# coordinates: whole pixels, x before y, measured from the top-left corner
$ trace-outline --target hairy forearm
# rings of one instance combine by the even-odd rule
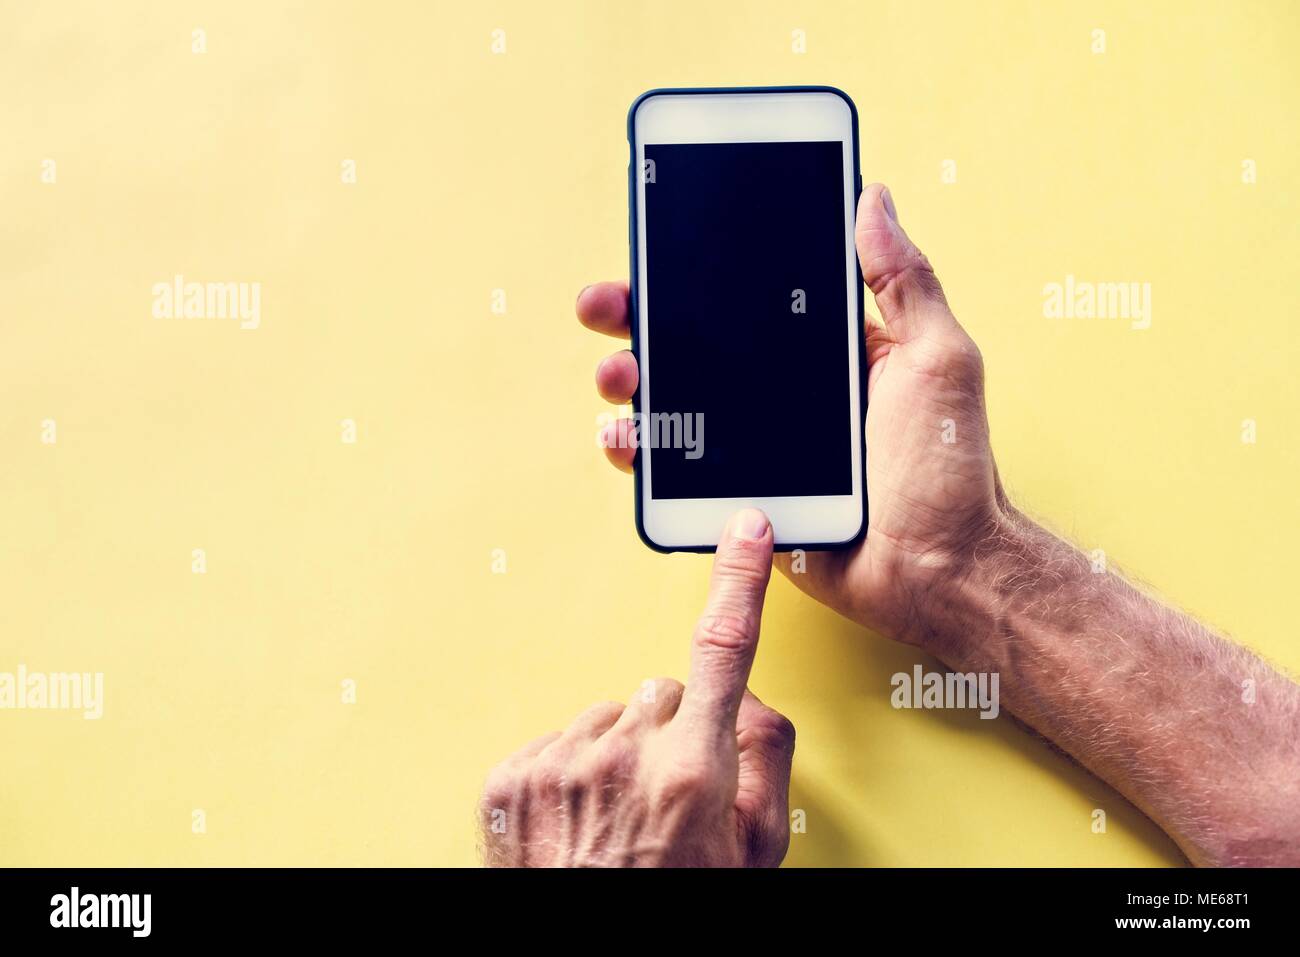
[[[1163,605],[1011,509],[962,559],[963,571],[933,604],[918,642],[955,670],[998,672],[1003,706],[1124,794],[1169,833],[1194,863],[1221,865],[1300,865],[1300,687],[1245,649],[1223,639],[1189,617]]]

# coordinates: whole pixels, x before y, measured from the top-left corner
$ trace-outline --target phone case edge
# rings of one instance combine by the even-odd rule
[[[794,85],[787,86],[654,88],[639,95],[630,106],[627,117],[627,137],[629,148],[628,181],[629,226],[628,235],[630,264],[629,277],[629,320],[632,353],[640,364],[638,285],[638,244],[637,239],[635,115],[641,104],[651,96],[732,93],[771,93],[816,92],[831,93],[843,99],[850,109],[853,147],[854,199],[855,208],[862,191],[858,113],[854,101],[840,88],[824,85]],[[641,454],[639,449],[634,459],[634,507],[636,531],[642,542],[650,549],[661,554],[684,553],[715,553],[716,545],[668,547],[655,542],[645,530],[643,508]],[[864,537],[868,523],[868,493],[866,479],[867,455],[864,424],[862,466],[862,518],[858,529],[853,536],[841,542],[819,543],[783,543],[776,546],[774,551],[785,552],[801,549],[811,551],[836,550],[851,547]],[[863,282],[860,267],[855,258],[858,294],[857,302],[859,370],[867,370],[865,339]],[[858,377],[859,405],[865,421],[867,401],[864,373]],[[640,414],[641,387],[639,382],[633,396],[633,412]]]

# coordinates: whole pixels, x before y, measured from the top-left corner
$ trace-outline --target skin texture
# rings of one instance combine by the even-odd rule
[[[1002,706],[1124,794],[1170,835],[1193,863],[1209,865],[1300,865],[1300,687],[1255,656],[1150,596],[1028,519],[1006,500],[990,450],[981,354],[952,314],[933,269],[902,228],[890,192],[875,183],[861,195],[856,226],[858,260],[881,317],[868,319],[868,534],[851,550],[806,554],[806,571],[795,575],[785,554],[776,561],[795,585],[856,623],[935,655],[955,672],[999,674]],[[620,778],[609,802],[577,821],[554,789],[539,798],[537,767],[527,755],[509,760],[490,796],[530,804],[529,822],[553,849],[545,856],[496,853],[507,842],[485,838],[485,858],[492,863],[778,863],[788,841],[785,817],[789,759],[754,789],[735,788],[750,798],[742,819],[779,822],[760,856],[720,854],[735,835],[731,817],[715,814],[717,799],[686,815],[655,811],[656,777],[676,766],[652,734],[635,749],[636,776]],[[581,291],[575,309],[585,327],[613,336],[628,337],[628,286],[611,281]],[[635,358],[624,350],[605,358],[595,373],[598,394],[617,405],[629,402],[639,381]],[[626,419],[605,429],[605,455],[618,469],[631,472],[635,451]],[[708,765],[712,783],[690,778],[700,793],[730,795],[737,772],[723,761]],[[642,854],[610,821],[637,820],[654,853]],[[736,728],[737,746],[748,736],[742,721]],[[788,721],[764,718],[784,731]]]
[[[627,706],[611,702],[596,705],[579,715],[566,731],[540,737],[501,764],[489,776],[480,806],[484,863],[495,866],[777,866],[785,855],[789,839],[787,802],[794,743],[794,726],[745,689],[758,639],[762,607],[772,563],[773,532],[763,513],[746,509],[732,518],[718,547],[707,604],[692,637],[690,673],[686,686],[667,677],[642,688]]]

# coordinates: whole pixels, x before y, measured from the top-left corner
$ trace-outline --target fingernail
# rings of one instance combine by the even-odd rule
[[[898,219],[897,211],[891,194],[888,188],[885,188],[881,195],[882,202],[886,212],[890,219],[897,223]]]
[[[735,537],[751,540],[760,540],[765,536],[770,525],[768,518],[762,511],[755,509],[746,509],[737,514],[733,522],[732,532]]]
[[[581,289],[577,296],[575,300],[575,305],[580,301],[583,295],[587,290],[591,288],[593,284],[588,284]]]

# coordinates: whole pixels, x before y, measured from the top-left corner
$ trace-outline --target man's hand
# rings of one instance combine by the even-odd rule
[[[772,562],[773,534],[766,516],[752,508],[733,516],[718,547],[707,606],[694,632],[687,685],[665,678],[643,688],[626,707],[615,703],[598,704],[579,715],[566,730],[540,737],[497,767],[489,777],[480,806],[484,863],[501,866],[777,866],[789,844],[788,793],[795,732],[789,720],[762,704],[746,687],[758,641],[762,608]]]
[[[1019,513],[1004,497],[989,447],[980,355],[949,309],[931,266],[898,224],[892,200],[883,186],[872,185],[861,196],[856,229],[858,260],[884,323],[868,322],[867,472],[869,523],[866,539],[852,550],[808,554],[806,573],[789,575],[798,587],[845,615],[892,638],[918,645],[960,674],[997,673],[1002,705],[1126,795],[1168,833],[1195,864],[1300,864],[1300,687],[1247,651],[1143,593]],[[613,336],[629,334],[627,284],[604,282],[580,293],[576,310],[584,325]],[[638,385],[634,356],[625,351],[606,358],[596,370],[597,391],[611,402],[627,403]],[[629,423],[624,419],[605,430],[606,454],[616,466],[630,471],[635,451],[626,444]]]
[[[957,570],[982,543],[996,537],[1007,518],[989,444],[980,352],[951,312],[931,266],[900,226],[890,193],[878,183],[864,189],[857,212],[856,245],[862,272],[885,324],[869,318],[866,328],[868,358],[866,442],[869,527],[865,539],[852,550],[808,553],[805,572],[791,575],[789,556],[778,556],[778,564],[797,586],[846,616],[897,639],[920,644],[923,608],[941,601]],[[586,327],[614,336],[630,335],[627,283],[599,283],[584,289],[577,299],[577,316]],[[618,405],[629,402],[638,385],[638,368],[632,352],[624,350],[602,360],[595,377],[600,396]],[[609,425],[603,438],[607,457],[618,468],[631,472],[635,450],[626,439],[631,422],[625,420]]]

